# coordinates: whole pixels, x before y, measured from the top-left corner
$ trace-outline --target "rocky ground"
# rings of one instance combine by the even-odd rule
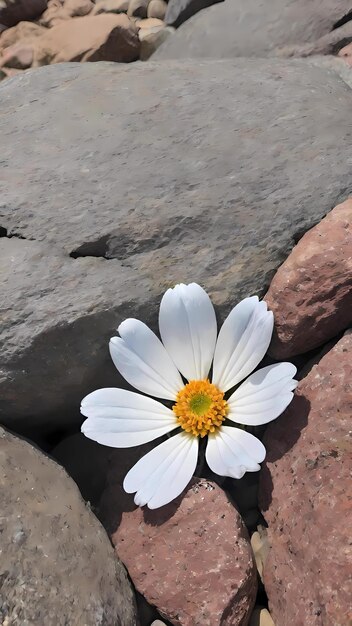
[[[286,626],[350,626],[351,499],[350,494],[352,386],[352,50],[352,9],[348,0],[245,0],[226,0],[209,7],[209,0],[86,0],[2,0],[0,8],[0,96],[0,321],[1,498],[0,626]],[[139,317],[155,330],[160,296],[172,283],[199,281],[213,298],[220,322],[241,298],[254,294],[264,297],[275,316],[274,334],[265,364],[288,359],[297,365],[299,382],[293,402],[280,418],[259,432],[268,451],[261,473],[247,473],[241,480],[221,479],[204,466],[178,500],[153,512],[138,509],[121,487],[125,474],[155,443],[122,450],[102,447],[80,435],[80,400],[96,387],[127,386],[110,361],[106,342],[125,317]],[[83,63],[78,61],[116,61],[120,63]]]

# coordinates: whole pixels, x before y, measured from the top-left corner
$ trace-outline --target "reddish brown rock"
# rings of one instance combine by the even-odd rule
[[[351,424],[352,404],[352,333],[345,335],[297,387],[296,397],[283,415],[269,426],[265,435],[267,459],[262,471],[259,497],[261,508],[268,525],[268,539],[271,547],[264,565],[264,581],[274,622],[279,626],[346,626],[351,623],[349,615],[352,586],[350,565],[352,556],[350,537],[352,518],[350,475],[352,459]]]
[[[37,18],[47,8],[47,0],[1,0],[0,5],[0,23],[6,26],[14,26],[19,22]]]
[[[269,308],[274,312],[275,322],[274,332],[269,352],[274,358],[281,359],[302,353],[319,346],[345,329],[352,323],[352,197],[331,211],[320,223],[305,234],[295,247],[286,261],[278,270],[272,281],[268,292],[265,297]]]
[[[129,62],[137,59],[139,55],[140,45],[137,28],[126,15],[102,14],[103,15],[78,17],[74,19],[65,21],[47,31],[45,35],[39,40],[35,52],[34,67],[55,63],[74,61],[106,61]]]
[[[239,514],[218,486],[205,480],[194,480],[186,492],[169,505],[153,511],[138,508],[122,515],[121,524],[113,538],[117,553],[125,564],[136,587],[151,604],[155,605],[161,614],[177,626],[247,626],[256,595],[257,582],[253,557],[247,533]]]

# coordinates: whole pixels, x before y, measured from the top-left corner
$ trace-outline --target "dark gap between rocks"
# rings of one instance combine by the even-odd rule
[[[350,37],[346,37],[342,39],[332,47],[331,53],[334,55],[337,55],[340,50],[352,42],[352,36]]]
[[[332,30],[339,28],[348,22],[352,20],[352,7],[348,13],[347,13],[339,20],[333,25]]]
[[[7,231],[9,230],[4,227],[0,226],[0,238],[10,238],[8,239],[15,238],[22,239],[22,240],[26,239],[25,237],[17,233],[10,233]]]

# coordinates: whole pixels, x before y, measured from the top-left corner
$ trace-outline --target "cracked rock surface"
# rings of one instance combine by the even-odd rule
[[[121,66],[114,64],[63,64],[32,71],[2,83],[0,127],[2,172],[0,206],[1,245],[0,268],[2,286],[0,350],[0,390],[4,423],[23,432],[38,425],[49,431],[80,419],[78,408],[83,395],[100,386],[124,385],[111,363],[106,343],[124,317],[140,317],[155,327],[160,296],[167,287],[177,282],[198,281],[208,290],[222,318],[241,297],[264,294],[276,269],[289,253],[297,237],[310,228],[351,191],[350,141],[346,129],[350,123],[350,90],[334,73],[300,61],[238,59],[230,61],[152,63]]]

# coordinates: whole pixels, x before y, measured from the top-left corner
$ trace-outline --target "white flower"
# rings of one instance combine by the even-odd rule
[[[123,448],[144,444],[181,427],[181,431],[169,438],[139,460],[125,476],[124,491],[135,494],[135,504],[153,509],[163,506],[178,496],[189,482],[195,470],[198,456],[199,438],[208,435],[206,458],[209,467],[217,474],[239,479],[248,471],[257,471],[265,457],[265,447],[258,439],[242,428],[222,424],[225,419],[243,426],[254,426],[268,423],[278,417],[291,401],[296,382],[293,378],[296,372],[295,366],[289,363],[275,364],[261,369],[249,376],[263,358],[270,343],[273,327],[273,313],[267,310],[267,305],[255,296],[244,299],[230,313],[224,323],[217,339],[217,327],[214,309],[209,297],[198,284],[181,284],[167,291],[162,298],[159,315],[159,326],[162,342],[141,320],[127,319],[117,328],[120,336],[110,339],[110,351],[113,362],[124,378],[138,390],[148,395],[170,400],[174,403],[172,409],[151,398],[119,388],[107,388],[94,391],[83,399],[80,412],[87,417],[81,429],[87,437],[107,446]],[[225,393],[246,379],[226,400]],[[212,383],[207,379],[213,362]],[[189,382],[184,383],[180,374]]]

